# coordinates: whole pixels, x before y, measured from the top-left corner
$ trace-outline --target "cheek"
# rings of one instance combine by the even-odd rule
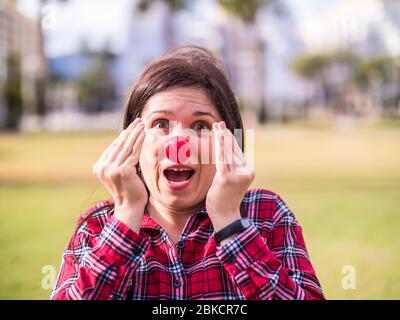
[[[157,147],[153,141],[152,137],[146,136],[143,142],[139,160],[142,171],[145,177],[149,177],[153,175],[155,170],[155,168],[157,161],[156,155],[157,153]]]
[[[204,164],[202,165],[201,166],[201,173],[199,176],[200,181],[199,185],[201,190],[205,192],[207,192],[211,185],[216,171],[215,166],[211,164]]]
[[[144,139],[141,151],[140,158],[141,163],[143,162],[144,165],[148,167],[152,167],[154,168],[161,159],[159,155],[161,154],[162,155],[163,148],[165,148],[165,144],[163,139],[161,137],[157,137],[156,135],[148,133]]]

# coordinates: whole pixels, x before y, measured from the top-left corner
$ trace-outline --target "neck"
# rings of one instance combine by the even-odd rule
[[[173,230],[178,231],[182,231],[188,219],[195,211],[200,209],[204,207],[204,202],[200,203],[188,208],[178,208],[170,206],[160,202],[155,199],[150,195],[148,203],[148,211],[151,217],[159,224],[165,229]]]

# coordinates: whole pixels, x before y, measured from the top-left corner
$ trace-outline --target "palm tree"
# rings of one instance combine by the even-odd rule
[[[359,58],[350,52],[343,51],[339,51],[325,54],[321,53],[301,55],[294,59],[291,66],[295,73],[306,79],[310,80],[316,85],[319,90],[315,95],[314,99],[317,105],[328,105],[331,107],[335,107],[340,110],[347,108],[343,99],[346,94],[346,90],[350,88],[351,77],[359,63]],[[340,81],[335,80],[331,72],[336,67],[341,67],[340,75],[341,77]]]
[[[295,58],[292,62],[291,66],[295,73],[308,80],[312,81],[320,91],[314,95],[314,103],[322,105],[325,105],[326,101],[326,97],[327,87],[325,81],[324,72],[327,67],[329,58],[323,54],[313,54],[309,55],[301,55]]]
[[[256,87],[255,94],[256,106],[258,113],[258,119],[261,123],[265,122],[267,116],[266,111],[266,105],[264,92],[265,84],[265,45],[260,36],[256,22],[256,17],[259,10],[276,2],[275,0],[249,0],[245,1],[239,0],[218,0],[218,2],[225,11],[244,22],[245,26],[248,31],[247,34],[251,39],[251,45],[255,63],[256,66],[254,83]]]
[[[6,58],[6,65],[7,75],[5,83],[4,94],[6,102],[6,129],[11,130],[18,130],[19,128],[22,115],[22,108],[23,104],[22,95],[21,72],[21,63],[19,55],[15,53],[10,53]]]
[[[176,40],[174,27],[173,22],[173,15],[174,13],[187,7],[188,3],[192,0],[139,0],[137,7],[142,12],[146,11],[156,2],[163,2],[167,7],[167,11],[166,15],[164,19],[163,37],[165,42],[165,49],[168,49],[172,47],[176,44]]]
[[[361,61],[357,66],[354,73],[353,80],[354,85],[374,104],[376,109],[382,112],[386,112],[390,115],[391,109],[396,108],[400,105],[399,82],[400,67],[396,64],[394,58],[384,56],[382,57],[376,57]],[[391,87],[395,90],[385,90],[385,88],[389,88]],[[389,91],[396,91],[393,93]]]

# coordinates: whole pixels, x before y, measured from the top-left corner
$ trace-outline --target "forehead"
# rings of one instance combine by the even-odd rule
[[[211,113],[215,118],[219,118],[217,109],[215,107],[209,99],[204,89],[191,87],[178,87],[176,88],[172,88],[161,92],[151,97],[145,106],[142,113],[142,117],[145,117],[155,111],[162,110],[167,110],[180,115],[184,115],[191,114],[196,111]]]

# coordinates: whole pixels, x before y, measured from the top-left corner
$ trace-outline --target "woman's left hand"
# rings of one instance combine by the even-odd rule
[[[216,172],[211,186],[207,194],[206,201],[206,209],[214,227],[215,233],[234,221],[241,218],[240,213],[240,205],[248,188],[253,181],[255,176],[253,168],[249,166],[248,162],[231,131],[227,129],[224,121],[217,123],[216,121],[213,125],[213,130],[215,138],[215,152]]]

